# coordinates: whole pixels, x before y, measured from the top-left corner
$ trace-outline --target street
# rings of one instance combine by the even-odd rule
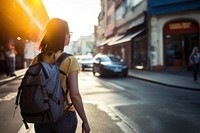
[[[199,121],[200,117],[200,95],[199,91],[193,91],[167,87],[128,77],[110,77],[102,78],[93,76],[91,71],[82,71],[79,75],[79,88],[81,93],[85,108],[91,128],[91,132],[96,133],[160,133],[200,133]],[[17,89],[21,80],[21,77],[0,87],[0,104],[1,108],[0,113],[0,133],[16,133],[23,126],[19,108],[16,111],[13,119],[15,97],[17,93]],[[81,132],[81,122],[79,117],[77,133]]]

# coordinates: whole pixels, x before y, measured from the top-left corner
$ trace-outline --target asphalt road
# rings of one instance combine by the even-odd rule
[[[79,87],[91,127],[91,132],[96,133],[144,133],[196,133],[200,132],[199,122],[200,116],[200,93],[196,91],[177,89],[163,86],[128,77],[110,77],[106,78],[94,77],[91,71],[85,71],[80,73],[79,78]],[[0,126],[0,133],[16,133],[22,126],[22,120],[19,113],[19,109],[16,110],[15,117],[13,118],[15,96],[20,82],[20,78],[0,87]],[[77,133],[81,132],[81,122],[79,122]]]
[[[89,72],[84,72],[79,75],[85,75],[80,77],[85,82],[79,82],[82,89],[82,93],[84,94],[84,99],[95,103],[99,103],[99,105],[104,105],[110,109],[117,116],[125,123],[135,132],[142,133],[189,133],[187,132],[196,133],[200,132],[199,122],[200,116],[200,92],[193,91],[189,90],[185,90],[163,86],[128,77],[110,77],[106,78],[92,77],[92,74]],[[123,127],[120,128],[123,129]]]
[[[20,128],[22,125],[22,119],[19,112],[20,112],[19,107],[15,112],[15,98],[17,94],[17,90],[20,82],[22,80],[19,78],[15,80],[6,84],[0,86],[0,121],[0,133],[17,133]]]

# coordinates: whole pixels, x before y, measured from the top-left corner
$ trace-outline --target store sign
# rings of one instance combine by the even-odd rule
[[[192,23],[190,22],[177,22],[179,23],[175,23],[169,24],[169,29],[172,30],[177,30],[186,29],[190,29],[192,25]]]

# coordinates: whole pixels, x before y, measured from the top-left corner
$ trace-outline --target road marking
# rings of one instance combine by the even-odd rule
[[[123,122],[119,122],[115,123],[122,129],[123,132],[124,130],[124,133],[138,133],[135,129],[131,129],[128,125]]]
[[[139,133],[140,131],[139,125],[134,121],[129,118],[118,110],[117,111],[116,106],[126,106],[128,105],[141,103],[142,104],[141,102],[137,102],[131,103],[133,102],[126,102],[128,103],[120,104],[113,104],[107,105],[110,109],[111,110],[122,120],[124,124],[122,125],[118,123],[120,127],[121,126],[122,126],[121,128],[125,133],[129,133],[129,129],[130,130],[134,133]],[[126,125],[127,126],[130,128],[123,128],[126,126],[123,125]]]
[[[107,84],[112,86],[120,90],[124,91],[126,89],[124,87],[117,85],[113,83],[107,83]]]
[[[23,124],[17,133],[35,133],[34,128],[34,124],[30,123],[27,123],[29,127],[29,129],[26,129],[24,124]]]
[[[10,93],[2,98],[0,98],[0,102],[7,101],[9,101],[16,97],[17,93],[18,92],[14,92]]]

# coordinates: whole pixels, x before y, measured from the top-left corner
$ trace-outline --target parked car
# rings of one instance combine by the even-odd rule
[[[79,64],[83,72],[86,68],[93,68],[93,57],[91,56],[86,55],[82,55],[78,61]]]
[[[127,76],[128,74],[128,66],[121,60],[116,57],[117,56],[111,55],[104,55],[100,54],[102,55],[97,55],[94,57],[93,68],[93,75],[95,76],[96,73],[98,73],[101,75],[99,76],[114,75],[120,75]]]

